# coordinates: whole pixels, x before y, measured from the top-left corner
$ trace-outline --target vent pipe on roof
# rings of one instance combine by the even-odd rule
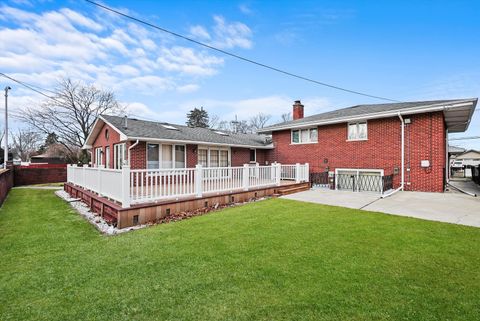
[[[124,128],[127,129],[128,121],[127,115],[125,115],[124,118]]]

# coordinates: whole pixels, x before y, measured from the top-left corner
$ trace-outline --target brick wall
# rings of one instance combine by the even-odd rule
[[[309,162],[311,171],[320,172],[328,170],[333,171],[337,168],[383,169],[386,176],[394,173],[394,167],[399,169],[398,175],[394,175],[394,187],[399,187],[401,179],[401,130],[399,117],[373,120],[368,121],[368,140],[362,141],[347,141],[347,123],[322,126],[318,128],[318,143],[292,145],[290,129],[273,133],[274,150],[268,152],[267,160],[288,164]],[[442,111],[435,113],[406,116],[403,118],[411,118],[411,124],[406,125],[405,136],[405,172],[406,190],[443,192],[443,177],[445,162],[445,129]],[[420,166],[420,160],[430,160],[431,167],[426,169]],[[406,171],[409,166],[410,172]]]
[[[95,155],[96,157],[95,150],[97,148],[101,148],[104,153],[103,156],[102,164],[107,168],[106,159],[107,159],[106,154],[106,147],[109,146],[110,148],[110,161],[108,165],[109,168],[113,168],[114,160],[114,149],[113,145],[120,142],[120,134],[108,125],[105,123],[92,145],[93,147],[91,151],[92,152],[91,156],[92,164],[95,164]],[[108,131],[108,137],[107,139],[106,131]]]
[[[232,147],[231,150],[232,155],[231,158],[232,165],[230,166],[243,166],[243,164],[247,164],[250,163],[250,149],[248,148],[244,148]],[[261,165],[265,165],[265,161],[267,160],[266,155],[266,151],[261,149],[257,149],[256,152],[256,162],[257,162]]]
[[[49,167],[41,168],[37,166],[33,167],[23,166],[14,166],[14,186],[20,186],[38,184],[52,183],[67,182],[67,171],[66,164],[61,167]]]

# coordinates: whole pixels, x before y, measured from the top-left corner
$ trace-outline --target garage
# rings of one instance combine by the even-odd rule
[[[379,169],[344,169],[340,168],[335,170],[335,186],[337,190],[345,190],[359,192],[374,192],[383,193],[383,170]]]

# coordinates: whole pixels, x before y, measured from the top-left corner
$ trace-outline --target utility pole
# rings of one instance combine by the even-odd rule
[[[4,134],[5,138],[4,159],[4,168],[8,167],[7,166],[8,156],[8,91],[12,89],[11,88],[10,86],[6,86],[5,89],[5,136]]]

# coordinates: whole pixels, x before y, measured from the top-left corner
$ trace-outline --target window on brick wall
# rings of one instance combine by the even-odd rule
[[[198,164],[199,164],[205,167],[228,167],[230,160],[230,149],[223,149],[216,147],[204,147],[198,149]]]
[[[367,126],[367,122],[356,122],[354,123],[348,123],[348,140],[366,140],[367,138],[367,130],[368,132]]]
[[[198,164],[204,166],[202,167],[207,167],[208,165],[208,150],[206,149],[198,149]]]
[[[95,151],[95,165],[98,166],[102,165],[102,148],[100,147],[101,148],[96,148]]]
[[[291,143],[293,144],[297,144],[314,143],[318,142],[318,129],[316,128],[309,128],[305,129],[293,130],[291,132]]]
[[[120,144],[115,144],[114,147],[114,161],[113,168],[116,169],[121,169],[125,159],[126,159],[126,144],[124,143]]]
[[[250,162],[256,162],[256,149],[250,149]]]
[[[185,168],[186,164],[186,146],[184,145],[158,144],[154,143],[147,143],[147,169],[170,168]]]

